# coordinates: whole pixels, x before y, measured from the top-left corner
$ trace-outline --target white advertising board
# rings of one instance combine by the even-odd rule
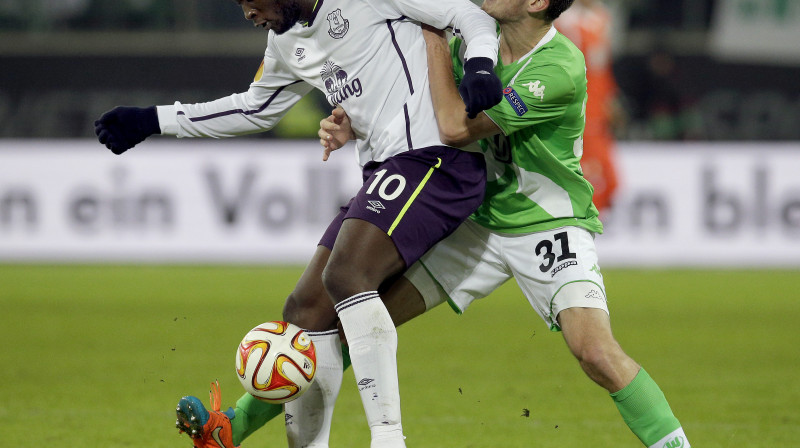
[[[340,206],[356,192],[362,181],[351,147],[336,152],[328,162],[321,162],[321,148],[313,141],[210,141],[157,139],[116,157],[93,141],[0,141],[0,262],[304,263],[310,257],[323,231]],[[662,144],[630,143],[619,146],[621,185],[614,209],[603,217],[607,231],[596,238],[602,266],[679,266],[800,267],[800,144]]]
[[[796,65],[800,59],[800,1],[794,0],[719,0],[716,5],[710,35],[710,51],[717,57],[731,61],[791,65]]]
[[[604,265],[627,266],[743,266],[800,267],[800,144],[777,145],[773,144],[639,144],[621,145],[619,162],[622,184],[612,212],[603,218],[607,230],[596,239],[600,258]]]
[[[22,141],[0,144],[0,260],[194,262],[304,262],[310,257],[320,236],[341,205],[353,195],[361,185],[360,173],[351,148],[335,153],[328,162],[322,163],[321,147],[308,142],[282,141],[278,142],[154,140],[117,157],[93,141]]]

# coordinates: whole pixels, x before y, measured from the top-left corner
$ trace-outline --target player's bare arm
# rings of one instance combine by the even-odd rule
[[[423,25],[423,35],[426,40],[430,88],[441,140],[447,145],[459,147],[490,136],[500,133],[500,129],[485,113],[481,112],[473,119],[468,118],[464,105],[453,78],[453,70],[448,43],[443,32],[428,25]]]

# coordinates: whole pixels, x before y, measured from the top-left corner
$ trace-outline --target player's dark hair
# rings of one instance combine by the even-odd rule
[[[561,14],[571,6],[574,0],[550,0],[549,6],[545,13],[545,19],[549,22],[553,21],[558,18]]]

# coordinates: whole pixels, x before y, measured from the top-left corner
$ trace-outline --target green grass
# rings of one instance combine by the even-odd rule
[[[174,430],[174,407],[179,397],[188,393],[206,398],[209,381],[219,378],[226,407],[243,393],[233,372],[235,347],[245,332],[260,322],[280,318],[283,301],[301,272],[298,268],[265,267],[62,266],[0,265],[0,421],[4,430],[2,446],[137,446],[160,447],[190,446],[189,440]],[[616,337],[626,351],[645,367],[662,388],[695,447],[793,447],[800,438],[800,329],[800,296],[797,271],[662,271],[606,270],[605,275]],[[640,447],[621,419],[608,395],[584,376],[557,333],[550,333],[512,282],[459,317],[444,306],[401,328],[399,356],[404,426],[409,447]],[[335,417],[331,446],[368,446],[368,432],[351,371],[347,371]],[[244,447],[286,446],[280,417],[245,442]]]

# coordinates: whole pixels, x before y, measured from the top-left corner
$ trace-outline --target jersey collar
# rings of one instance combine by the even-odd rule
[[[555,36],[557,32],[556,28],[552,24],[548,31],[542,38],[527,54],[518,59],[520,61],[524,59],[529,57],[546,44],[550,42]]]
[[[528,59],[525,63],[517,72],[512,78],[507,85],[509,86],[513,86],[516,80],[519,75],[532,60],[531,56],[539,49],[552,40],[555,36],[557,32],[556,28],[552,24],[550,28],[545,35],[527,54],[520,58],[515,62],[523,60],[527,58]]]

